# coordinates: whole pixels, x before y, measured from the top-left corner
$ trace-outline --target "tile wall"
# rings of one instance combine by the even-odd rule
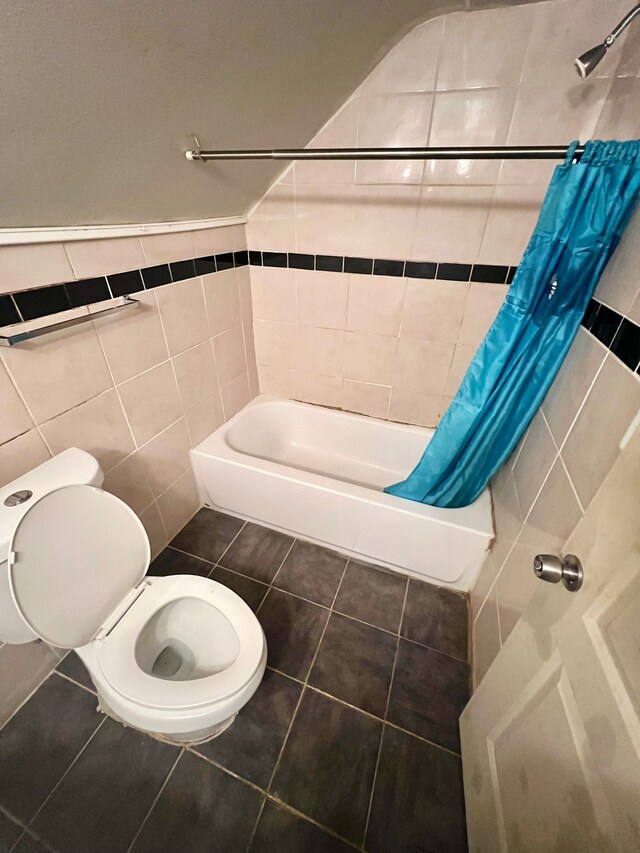
[[[261,391],[420,425],[435,426],[456,390],[473,353],[503,300],[507,286],[469,274],[463,281],[439,273],[427,279],[395,274],[338,273],[316,261],[328,255],[441,264],[516,266],[533,230],[554,162],[451,161],[295,162],[250,213],[247,229],[249,246],[269,254],[317,256],[313,269],[252,268],[257,357]],[[445,15],[414,28],[379,64],[311,142],[309,147],[561,144],[576,138],[640,137],[638,37],[608,55],[592,77],[581,83],[573,67],[572,58],[602,38],[602,0],[552,0],[540,4]],[[626,0],[605,4],[613,26],[627,9]]]
[[[244,225],[206,230],[130,238],[0,247],[0,294],[14,293],[12,297],[0,296],[0,311],[18,308],[33,326],[105,309],[121,301],[110,296],[131,291],[141,306],[0,351],[0,486],[72,445],[96,455],[105,473],[104,487],[130,504],[145,525],[154,554],[159,552],[200,506],[187,452],[258,393],[253,345],[251,300]],[[0,722],[23,700],[57,662],[58,652],[41,643],[0,647],[0,677],[3,685]],[[75,305],[93,304],[69,310],[67,298]],[[117,289],[124,273],[127,280],[123,290]],[[4,322],[21,318],[5,316]]]

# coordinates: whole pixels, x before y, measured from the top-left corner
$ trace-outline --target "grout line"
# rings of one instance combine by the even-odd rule
[[[294,537],[292,542],[285,556],[278,567],[269,585],[271,587],[274,583],[284,565],[292,550],[298,540]]]
[[[66,680],[75,686],[80,688],[85,691],[91,694],[92,696],[97,697],[97,692],[87,687],[69,676],[63,673],[56,669],[52,674],[54,674]]]
[[[168,782],[178,763],[184,754],[185,750],[184,748],[180,749],[177,757],[151,804],[143,819],[130,844],[127,849],[127,853],[130,853],[149,818],[153,810]]]
[[[46,673],[33,689],[29,693],[12,712],[8,718],[0,725],[0,732],[9,723],[24,706],[33,696],[36,692],[50,676],[57,672],[56,667],[64,658],[60,658],[52,669]],[[44,643],[44,641],[38,638],[33,642]]]
[[[105,723],[108,718],[105,714],[101,721],[100,721],[84,745],[79,751],[65,771],[46,797],[29,822],[28,829],[32,825],[40,813],[54,794],[68,774],[75,765],[88,746]]]

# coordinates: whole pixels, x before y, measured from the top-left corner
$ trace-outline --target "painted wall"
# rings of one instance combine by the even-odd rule
[[[454,273],[444,265],[429,273],[438,278],[418,278],[415,269],[400,265],[400,275],[373,275],[303,269],[251,268],[260,387],[265,392],[425,426],[435,426],[457,388],[474,351],[495,316],[506,292],[506,268],[518,263],[533,228],[554,163],[461,161],[448,162],[394,161],[298,162],[285,173],[250,215],[247,230],[250,248],[264,252],[332,255],[373,259],[460,264]],[[572,65],[573,57],[600,40],[608,18],[614,23],[627,7],[626,0],[558,0],[533,5],[445,15],[415,28],[386,56],[308,147],[431,145],[563,144],[575,138],[606,137],[630,138],[640,135],[638,100],[638,38],[608,55],[593,77],[581,83]]]
[[[4,61],[1,93],[2,141],[0,148],[0,227],[127,223],[203,219],[243,213],[259,198],[283,166],[277,162],[206,164],[187,163],[183,152],[194,145],[187,135],[197,133],[204,148],[303,147],[388,48],[412,25],[442,11],[475,6],[477,0],[362,0],[346,3],[341,0],[243,0],[203,2],[199,0],[116,0],[88,5],[82,0],[60,0],[54,3],[0,0],[0,53]]]
[[[0,351],[0,486],[7,483],[69,446],[77,446],[97,456],[105,474],[104,487],[128,503],[141,518],[156,555],[200,507],[187,452],[243,406],[257,391],[248,266],[244,266],[180,280],[132,294],[142,306]],[[246,250],[244,225],[173,234],[0,248],[0,293],[49,283],[82,280],[82,287],[92,286],[86,280],[137,269],[178,270],[183,260]],[[19,646],[0,646],[0,725],[55,664],[60,653],[40,642]],[[32,321],[35,326],[115,305],[118,299]],[[46,290],[30,292],[46,298]]]
[[[640,211],[635,216],[597,287],[595,297],[602,305],[589,331],[582,327],[544,403],[522,441],[492,482],[496,539],[471,595],[473,615],[474,681],[479,682],[526,607],[540,582],[533,574],[533,560],[536,553],[564,553],[562,547],[588,507],[620,452],[620,443],[634,421],[640,422],[640,279]],[[635,324],[634,345],[624,350],[620,316]],[[640,483],[637,493],[628,497],[639,504]],[[635,85],[636,102],[640,95],[640,85]]]

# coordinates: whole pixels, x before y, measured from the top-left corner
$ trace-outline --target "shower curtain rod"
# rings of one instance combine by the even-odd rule
[[[203,150],[199,148],[185,152],[186,158],[193,161],[226,160],[377,160],[403,159],[444,160],[467,159],[484,159],[561,160],[566,157],[569,145],[556,146],[461,147],[455,148],[438,147],[390,148],[343,148],[321,149],[289,149],[221,150]],[[584,151],[584,146],[578,146],[575,151],[574,160],[579,161]]]

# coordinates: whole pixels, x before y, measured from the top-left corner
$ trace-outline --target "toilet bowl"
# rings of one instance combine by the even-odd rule
[[[75,649],[87,668],[98,694],[101,708],[124,723],[182,744],[206,741],[224,730],[257,689],[266,666],[266,640],[255,614],[237,594],[217,582],[197,576],[146,577],[150,556],[149,542],[141,522],[125,503],[94,485],[102,478],[94,471],[88,481],[71,483],[68,464],[62,486],[53,472],[41,471],[55,459],[0,491],[0,536],[8,534],[8,556],[0,582],[0,638],[8,642],[25,642],[38,637],[57,647]],[[34,492],[23,504],[4,504],[9,494]],[[68,463],[84,469],[88,460],[73,456]]]

